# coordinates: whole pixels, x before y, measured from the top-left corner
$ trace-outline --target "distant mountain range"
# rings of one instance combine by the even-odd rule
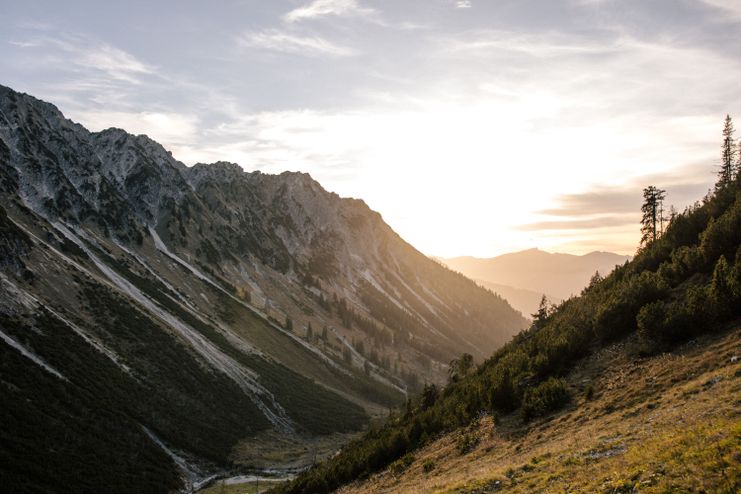
[[[561,253],[550,253],[535,248],[490,258],[461,257],[440,259],[448,267],[478,281],[483,285],[501,295],[520,311],[527,315],[531,314],[537,307],[543,294],[553,301],[559,301],[574,295],[578,295],[597,271],[604,276],[608,274],[618,265],[624,264],[631,257],[608,252],[592,252],[581,256]]]
[[[526,326],[526,320],[501,298],[416,251],[360,200],[339,198],[304,173],[247,173],[231,162],[185,166],[154,140],[115,128],[93,133],[65,118],[55,106],[0,85],[0,387],[2,391],[0,469],[5,489],[18,491],[55,492],[59,490],[123,492],[162,492],[194,485],[248,451],[252,456],[242,464],[260,465],[259,451],[278,434],[288,443],[306,444],[318,436],[362,430],[372,414],[382,413],[426,382],[444,382],[449,361],[465,351],[480,361]]]

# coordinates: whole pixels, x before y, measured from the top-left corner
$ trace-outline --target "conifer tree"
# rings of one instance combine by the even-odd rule
[[[716,184],[716,190],[724,188],[733,181],[738,163],[736,161],[737,150],[733,135],[735,131],[731,117],[727,115],[725,121],[723,131],[723,140],[721,148],[721,162],[720,169],[718,173],[718,180]]]
[[[645,246],[656,240],[662,232],[663,222],[663,201],[666,196],[666,191],[651,185],[643,190],[644,202],[641,209],[643,214],[641,222],[641,245]]]

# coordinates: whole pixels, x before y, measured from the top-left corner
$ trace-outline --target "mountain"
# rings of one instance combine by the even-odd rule
[[[581,256],[559,253],[549,253],[536,248],[507,254],[491,258],[478,258],[466,256],[441,260],[445,265],[473,279],[478,279],[493,283],[550,295],[559,300],[563,300],[580,293],[583,288],[587,286],[591,277],[598,271],[603,276],[610,273],[617,266],[624,264],[630,257],[607,252],[592,252]]]
[[[453,362],[450,382],[443,390],[431,384],[388,421],[346,446],[340,453],[274,490],[280,494],[339,492],[637,492],[738,492],[741,487],[741,433],[738,410],[741,343],[741,172],[731,181],[718,184],[716,191],[672,219],[664,234],[641,248],[636,257],[602,278],[596,278],[579,294],[539,314],[529,327],[476,368],[467,358]]]
[[[303,173],[247,173],[234,163],[184,165],[153,140],[114,128],[94,133],[65,118],[55,106],[0,85],[0,383],[3,405],[0,415],[0,471],[5,489],[22,492],[101,492],[164,492],[192,488],[216,473],[232,468],[298,466],[312,460],[310,452],[329,454],[424,383],[445,381],[450,360],[466,351],[480,361],[522,329],[527,322],[500,297],[417,252],[360,200],[340,198]],[[270,449],[277,440],[292,452],[277,460]]]

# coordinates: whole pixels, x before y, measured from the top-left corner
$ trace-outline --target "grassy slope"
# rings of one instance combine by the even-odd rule
[[[415,459],[405,471],[393,473],[390,468],[364,482],[342,488],[342,494],[424,492],[469,493],[498,492],[524,493],[543,492],[704,492],[731,493],[741,489],[741,419],[738,406],[741,391],[741,325],[737,323],[722,333],[697,339],[670,352],[647,358],[633,359],[625,347],[634,345],[634,339],[612,345],[579,363],[567,377],[568,386],[575,398],[565,410],[524,427],[518,414],[503,416],[495,426],[489,416],[468,428],[445,435],[414,454]],[[464,433],[479,440],[471,452],[461,454],[457,446]],[[587,401],[584,390],[589,384],[594,390],[594,397]]]

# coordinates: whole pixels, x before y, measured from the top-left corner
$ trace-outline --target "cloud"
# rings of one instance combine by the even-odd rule
[[[465,9],[470,8],[472,7],[472,3],[471,0],[456,0],[455,4],[457,8],[461,8]]]
[[[517,230],[532,231],[563,230],[593,230],[599,228],[604,228],[631,224],[635,221],[634,215],[604,215],[599,217],[558,220],[546,220],[517,226]]]
[[[336,177],[351,175],[362,158],[358,153],[366,144],[364,137],[369,130],[361,114],[324,112],[309,110],[290,110],[262,112],[242,115],[229,122],[222,123],[204,131],[204,145],[180,157],[188,163],[216,161],[220,160],[235,161],[247,169],[259,169],[278,173],[287,169],[304,169],[325,178],[329,175]]]
[[[257,48],[285,53],[313,56],[322,56],[343,57],[353,55],[356,51],[347,47],[335,44],[319,36],[301,36],[274,29],[255,32],[244,32],[238,38],[238,44],[243,47]]]
[[[720,10],[723,14],[731,17],[737,20],[741,20],[741,3],[737,0],[698,0],[702,3],[716,9]]]
[[[18,41],[10,40],[12,41],[8,41],[8,43],[14,46],[16,46],[20,48],[33,48],[38,46],[39,44],[38,42],[30,41]]]
[[[289,23],[314,19],[327,16],[363,16],[372,15],[377,12],[373,9],[361,6],[357,0],[315,0],[304,6],[293,10],[284,15],[284,20]]]
[[[25,50],[39,50],[45,52],[42,64],[55,64],[67,69],[74,67],[80,69],[89,74],[95,74],[112,80],[138,84],[142,82],[141,77],[156,74],[156,67],[140,60],[130,53],[97,39],[81,35],[61,34],[55,37],[47,35],[24,40],[10,41],[11,44]]]
[[[685,206],[701,197],[705,194],[713,179],[711,163],[700,162],[682,167],[676,167],[672,173],[652,173],[639,176],[632,179],[626,183],[608,186],[595,186],[584,192],[565,194],[555,197],[556,207],[541,210],[540,214],[551,216],[576,217],[595,215],[618,214],[629,213],[638,211],[642,202],[642,189],[649,185],[655,185],[668,191],[666,203]]]
[[[561,237],[582,236],[590,232],[595,238],[599,236],[597,232],[611,231],[615,233],[636,230],[640,219],[640,207],[642,203],[642,189],[648,185],[653,184],[668,191],[665,207],[668,211],[672,204],[676,204],[680,210],[703,196],[707,191],[712,177],[708,174],[709,166],[703,162],[677,170],[672,174],[649,174],[617,186],[595,186],[584,192],[559,195],[555,199],[556,206],[538,211],[539,220],[517,226],[519,231],[548,232],[549,236]]]
[[[110,45],[104,44],[100,44],[89,48],[85,48],[77,50],[78,56],[76,59],[76,63],[81,66],[104,72],[111,77],[115,79],[138,84],[140,81],[137,77],[144,75],[154,74],[155,68],[139,60],[131,54]]]

